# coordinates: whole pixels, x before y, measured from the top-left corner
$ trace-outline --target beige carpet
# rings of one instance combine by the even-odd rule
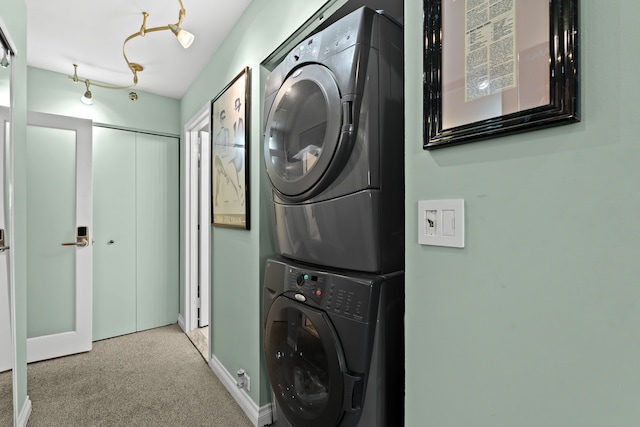
[[[165,327],[96,342],[91,352],[28,365],[28,391],[33,407],[28,427],[143,426],[251,426],[250,421],[205,362],[199,352],[176,324]]]
[[[13,425],[12,397],[12,381],[11,370],[6,372],[0,373],[0,426],[3,427]]]

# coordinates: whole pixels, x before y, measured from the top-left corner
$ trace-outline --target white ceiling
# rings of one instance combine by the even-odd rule
[[[69,75],[73,74],[73,63],[78,64],[78,73],[81,78],[117,85],[128,85],[133,83],[133,76],[123,57],[122,48],[126,37],[140,30],[144,11],[149,12],[146,28],[168,25],[178,22],[179,4],[177,0],[27,0],[27,64],[31,66]],[[126,53],[130,61],[141,64],[145,69],[138,73],[139,81],[135,89],[178,99],[182,97],[195,78],[202,70],[252,0],[182,0],[186,13],[181,27],[195,35],[195,40],[189,49],[183,49],[171,31],[162,31],[135,38],[126,44]]]

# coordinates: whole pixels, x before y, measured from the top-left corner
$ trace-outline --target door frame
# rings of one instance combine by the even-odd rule
[[[88,245],[80,248],[75,248],[76,256],[75,319],[75,330],[51,335],[27,339],[27,359],[28,363],[92,350],[92,267],[93,209],[92,190],[93,185],[92,172],[92,130],[93,124],[91,120],[29,111],[27,115],[27,126],[31,126],[74,131],[76,135],[76,200],[82,199],[88,201],[82,210],[76,204],[76,226],[81,225],[88,227]],[[80,149],[84,153],[84,157],[91,160],[85,162],[78,161]],[[78,277],[84,277],[83,281],[79,282]],[[91,177],[83,181],[82,177]]]
[[[211,249],[211,238],[209,232],[203,232],[210,230],[210,208],[202,209],[209,214],[201,218],[203,225],[200,239],[198,239],[198,206],[210,206],[210,195],[199,191],[198,160],[198,133],[205,128],[210,129],[211,106],[208,102],[184,125],[185,141],[185,169],[184,173],[185,191],[185,255],[184,259],[185,271],[185,291],[184,316],[181,323],[182,329],[186,332],[198,328],[198,261],[200,261],[200,277],[202,282],[209,284],[209,295],[211,295],[211,264],[210,259]],[[204,177],[210,177],[211,166],[209,162],[202,162],[200,167],[201,173]],[[212,354],[210,340],[208,340],[209,354]],[[209,303],[209,318],[211,320],[211,307]]]

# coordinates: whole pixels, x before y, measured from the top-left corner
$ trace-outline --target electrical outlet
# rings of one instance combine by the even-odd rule
[[[250,390],[250,377],[245,373],[247,372],[243,369],[239,369],[237,372],[236,377],[237,375],[236,386],[240,389],[245,389],[248,393]]]

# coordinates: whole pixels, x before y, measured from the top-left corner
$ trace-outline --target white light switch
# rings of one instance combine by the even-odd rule
[[[451,199],[449,200],[424,200],[418,202],[419,220],[418,240],[419,244],[426,245],[444,246],[464,248],[464,199]]]
[[[455,211],[450,209],[446,209],[442,211],[442,236],[455,237]]]

